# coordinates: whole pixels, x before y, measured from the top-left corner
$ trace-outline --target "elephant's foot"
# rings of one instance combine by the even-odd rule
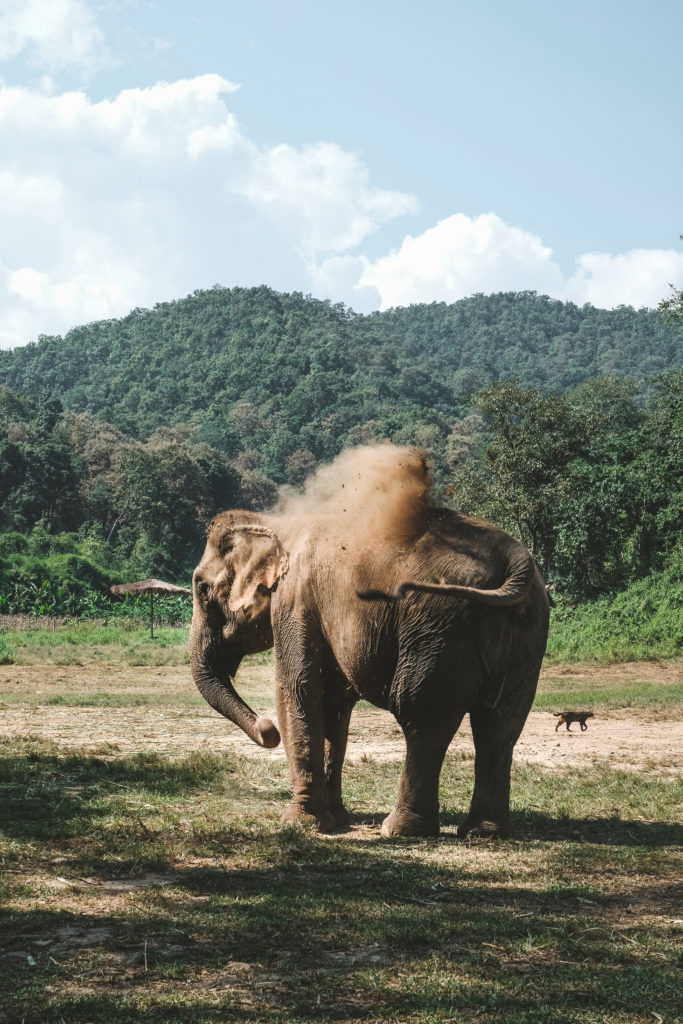
[[[331,813],[335,821],[337,830],[344,830],[350,827],[351,821],[351,816],[343,804],[331,803],[330,808]]]
[[[421,815],[403,808],[394,808],[390,814],[384,819],[381,829],[382,835],[386,837],[404,836],[411,837],[438,836],[439,832],[438,816]]]
[[[510,834],[510,825],[509,820],[503,819],[498,821],[480,817],[469,816],[457,827],[457,836],[460,838],[508,838]]]
[[[312,810],[303,805],[297,804],[292,804],[282,813],[282,821],[287,823],[298,822],[304,824],[315,826],[318,832],[326,833],[335,831],[337,824],[335,817],[328,809]]]

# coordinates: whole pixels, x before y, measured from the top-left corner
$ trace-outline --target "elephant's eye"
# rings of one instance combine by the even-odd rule
[[[196,584],[198,596],[202,599],[206,599],[208,596],[210,587],[207,581],[203,580],[198,580]]]

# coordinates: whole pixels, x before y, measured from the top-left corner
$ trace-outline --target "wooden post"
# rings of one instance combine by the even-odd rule
[[[151,591],[151,604],[150,627],[150,635],[153,640],[154,638],[154,634],[153,630],[154,626],[154,593],[155,592]]]

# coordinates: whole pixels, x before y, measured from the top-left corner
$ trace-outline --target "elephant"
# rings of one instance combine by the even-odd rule
[[[207,702],[262,747],[271,748],[283,740],[293,795],[282,819],[312,823],[323,833],[348,827],[351,820],[342,800],[342,771],[352,710],[359,698],[392,712],[405,735],[406,754],[396,802],[381,826],[383,836],[429,836],[439,834],[439,778],[446,750],[467,712],[475,747],[474,788],[469,811],[456,834],[507,837],[510,829],[509,800],[512,753],[533,701],[548,633],[549,604],[545,586],[533,558],[522,544],[492,524],[432,504],[419,492],[408,499],[411,511],[400,526],[385,527],[365,509],[340,507],[331,512],[259,513],[235,509],[218,514],[208,528],[205,552],[193,575],[193,615],[190,636],[190,663],[194,681]],[[237,693],[233,679],[243,656],[274,648],[277,722],[255,714]],[[384,503],[395,508],[391,493]]]

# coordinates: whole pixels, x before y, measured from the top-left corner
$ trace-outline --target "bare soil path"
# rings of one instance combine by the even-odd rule
[[[0,703],[0,735],[40,737],[68,747],[111,745],[112,753],[151,750],[177,755],[196,749],[231,752],[273,760],[284,756],[282,746],[270,752],[253,745],[241,732],[205,705],[174,706],[172,700],[163,707],[86,707],[32,703]],[[584,766],[607,758],[613,766],[678,773],[683,762],[683,721],[644,721],[636,712],[620,712],[620,718],[598,716],[589,722],[585,733],[575,723],[569,733],[563,726],[555,733],[556,719],[548,712],[535,712],[530,715],[515,752],[516,759],[559,769]],[[347,759],[402,760],[405,747],[401,731],[390,713],[376,709],[357,708],[352,720]],[[103,678],[93,685],[98,689],[117,690],[117,670],[120,674],[119,687],[128,693],[155,690],[169,694],[195,694],[186,668],[128,668],[120,670],[98,666]],[[90,667],[42,666],[38,675],[38,666],[11,666],[0,671],[0,688],[6,692],[12,684],[25,693],[35,683],[35,693],[49,695],[54,680],[70,689],[76,677],[91,676]],[[467,719],[452,742],[450,752],[459,757],[473,755],[471,735]],[[672,682],[669,669],[660,670],[660,685]],[[158,678],[158,687],[150,687],[150,678]],[[253,704],[260,706],[257,694]]]

